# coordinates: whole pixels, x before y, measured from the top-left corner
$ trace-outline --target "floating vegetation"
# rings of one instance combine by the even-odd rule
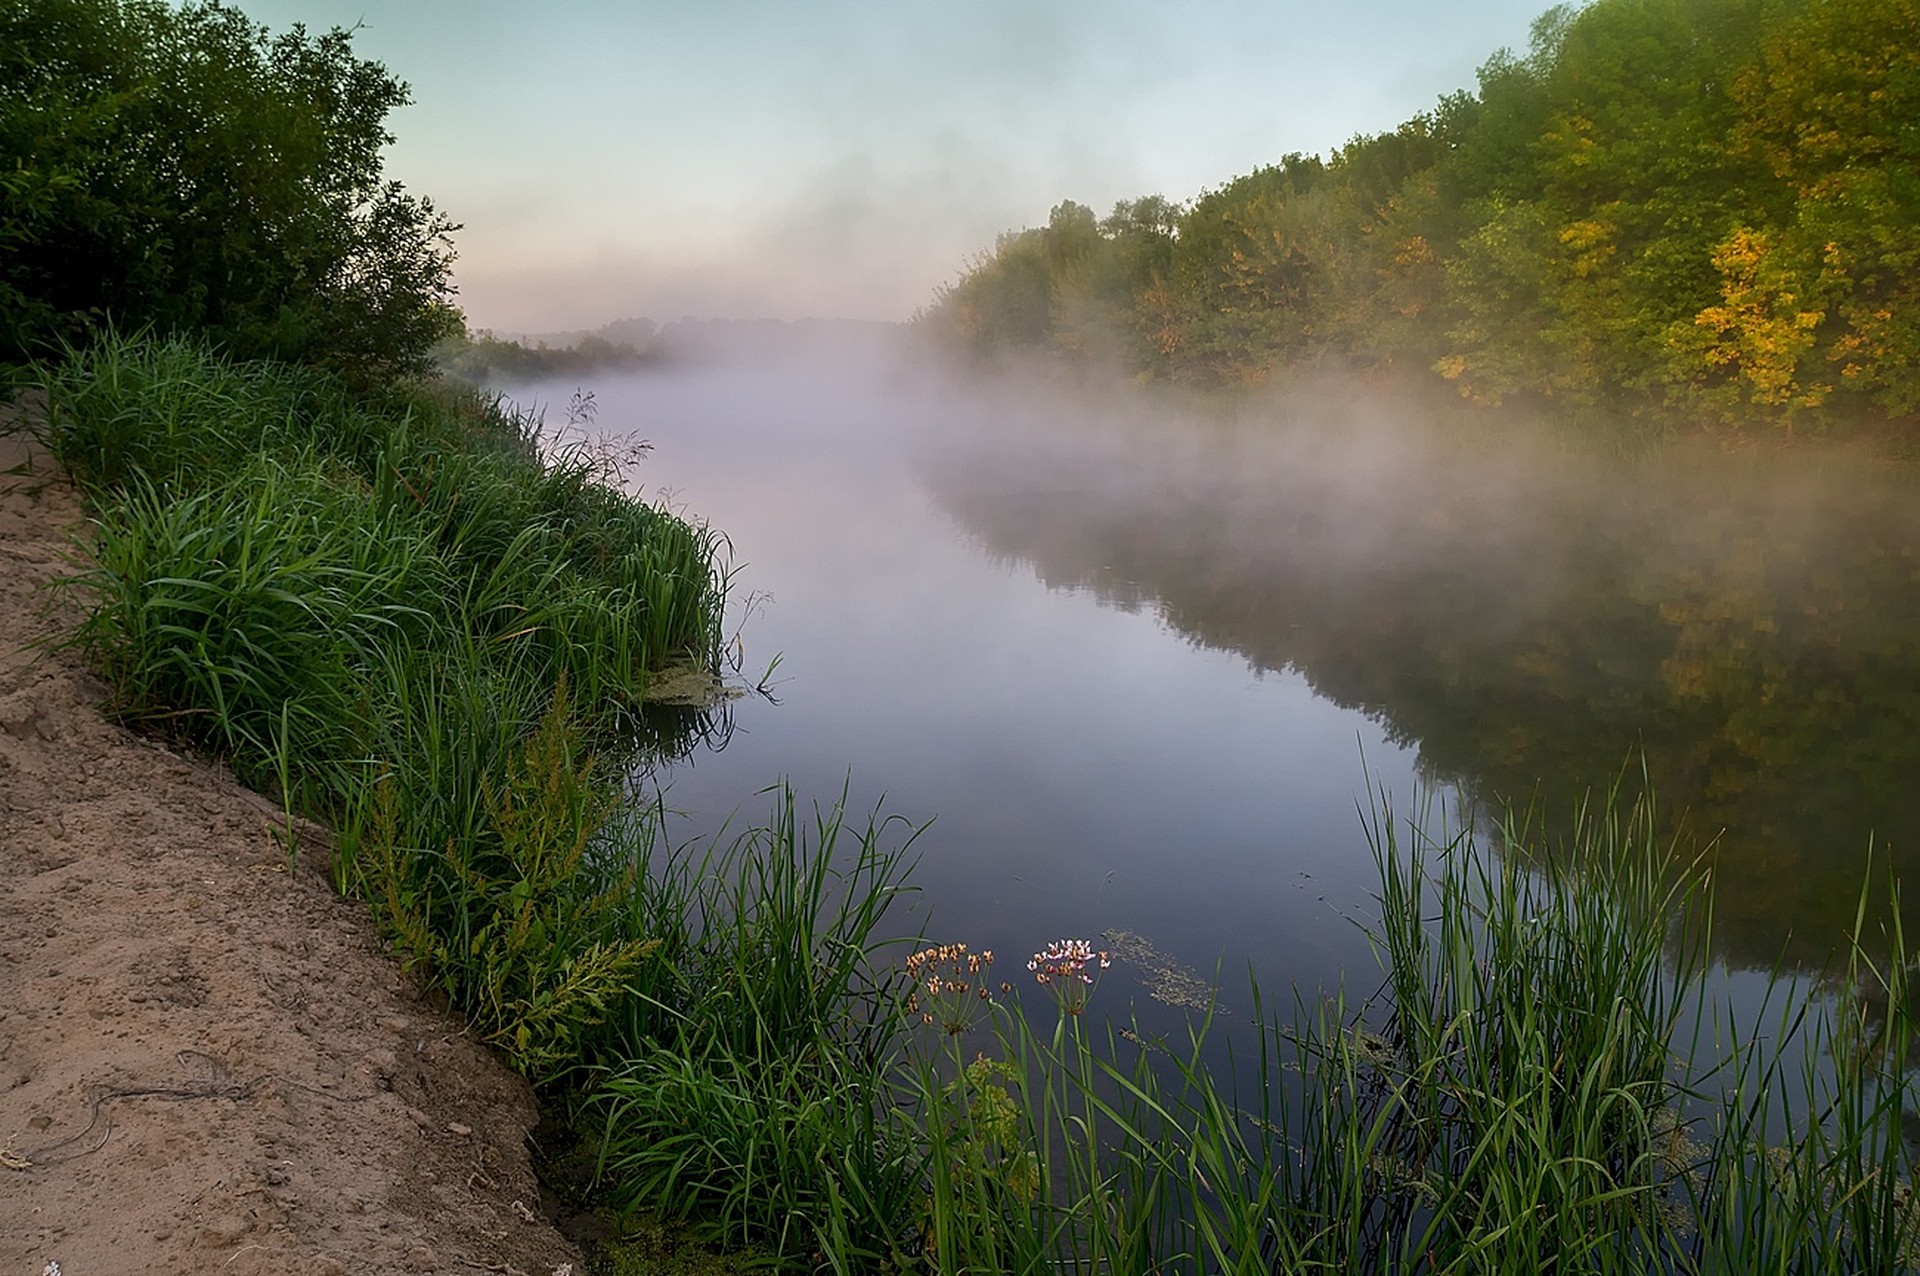
[[[1131,931],[1116,928],[1102,931],[1102,939],[1112,953],[1137,973],[1149,996],[1155,1000],[1174,1007],[1222,1013],[1215,1004],[1216,989],[1191,969],[1181,964],[1163,952],[1143,936]]]
[[[676,664],[658,671],[648,680],[644,692],[644,701],[650,705],[705,709],[729,700],[739,699],[746,694],[743,688],[727,683],[710,668],[700,664]]]

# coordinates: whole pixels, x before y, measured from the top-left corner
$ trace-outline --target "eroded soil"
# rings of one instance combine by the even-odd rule
[[[294,864],[273,836],[280,810],[207,763],[179,756],[102,718],[105,690],[72,654],[41,649],[72,618],[49,613],[47,582],[70,570],[72,535],[85,521],[76,495],[40,462],[28,475],[0,475],[0,1274],[200,1273],[565,1272],[581,1259],[543,1217],[525,1140],[536,1114],[529,1090],[448,1017],[425,1003],[380,942],[362,906],[339,898],[325,881],[325,836],[305,824]],[[26,457],[20,439],[0,437],[0,470]]]

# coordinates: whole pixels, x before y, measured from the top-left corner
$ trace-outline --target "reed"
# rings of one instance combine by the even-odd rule
[[[600,1172],[615,1204],[662,1212],[717,1240],[758,1245],[840,1271],[871,1270],[901,1248],[918,1200],[912,1142],[891,1118],[896,1009],[882,923],[904,890],[913,832],[891,819],[849,828],[842,801],[805,819],[791,789],[780,786],[767,824],[728,841],[653,857],[643,931],[666,941],[648,984],[631,1000],[604,1067],[581,1102],[580,1115],[598,1139]]]
[[[1370,932],[1383,966],[1380,993],[1356,1005],[1337,995],[1262,1014],[1223,1076],[1207,1065],[1213,1017],[1201,1016],[1183,1042],[1143,1041],[1138,1031],[1087,1033],[1067,1014],[1048,1036],[1010,999],[993,1013],[991,1061],[921,1050],[913,1090],[925,1159],[933,1271],[1504,1272],[1904,1272],[1917,1258],[1912,1149],[1901,1128],[1913,1105],[1909,965],[1899,927],[1870,938],[1864,892],[1849,962],[1827,982],[1777,979],[1761,1022],[1717,999],[1698,927],[1710,917],[1710,875],[1657,840],[1650,807],[1614,798],[1578,814],[1568,835],[1549,837],[1534,818],[1509,817],[1485,840],[1471,828],[1439,836],[1380,817],[1373,825],[1381,914]]]

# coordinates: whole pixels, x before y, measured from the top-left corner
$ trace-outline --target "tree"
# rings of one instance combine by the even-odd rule
[[[1773,32],[1756,64],[1738,78],[1733,92],[1743,111],[1737,138],[1783,182],[1793,199],[1780,251],[1799,266],[1802,296],[1821,298],[1806,309],[1821,314],[1820,351],[1843,385],[1895,415],[1920,412],[1920,181],[1920,6],[1915,0],[1818,0]],[[1815,384],[1826,378],[1808,356],[1798,375]]]
[[[1198,198],[1182,220],[1170,266],[1181,330],[1179,373],[1196,380],[1256,384],[1282,364],[1310,352],[1324,334],[1329,274],[1334,268],[1335,196],[1323,186],[1326,168],[1318,158],[1295,153]]]
[[[1121,205],[1096,227],[1086,209],[1063,203],[1047,228],[1007,241],[960,288],[997,342],[1112,353],[1141,375],[1215,384],[1258,382],[1285,365],[1332,360],[1369,367],[1430,367],[1480,402],[1526,396],[1660,419],[1819,428],[1854,415],[1906,419],[1920,413],[1920,20],[1920,0],[1593,0],[1552,8],[1537,21],[1525,55],[1502,51],[1481,66],[1477,93],[1455,92],[1393,132],[1354,139],[1326,160],[1294,154],[1178,206],[1156,199]]]
[[[1452,347],[1438,366],[1471,393],[1490,398],[1528,390],[1583,402],[1641,409],[1714,371],[1697,360],[1693,320],[1720,292],[1714,253],[1731,229],[1754,215],[1765,172],[1728,143],[1737,111],[1727,86],[1758,49],[1772,0],[1601,0],[1581,10],[1553,9],[1536,26],[1529,58],[1497,57],[1482,70],[1479,106],[1445,105],[1461,141],[1442,168],[1464,214],[1447,270],[1456,307]]]
[[[159,0],[0,0],[0,361],[22,361],[109,324],[205,333],[237,355],[311,362],[372,376],[422,369],[432,343],[460,327],[451,280],[453,222],[381,173],[387,113],[409,101],[407,87],[378,63],[355,57],[345,29],[314,36],[298,26],[278,37],[216,0],[193,0],[179,9]]]

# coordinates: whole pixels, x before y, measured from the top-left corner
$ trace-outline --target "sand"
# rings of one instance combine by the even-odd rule
[[[101,712],[107,693],[74,653],[50,649],[74,619],[46,583],[71,571],[84,515],[77,495],[40,460],[27,475],[0,475],[0,1274],[498,1272],[545,1276],[580,1269],[580,1257],[543,1215],[526,1139],[537,1113],[529,1088],[420,993],[379,939],[363,905],[337,897],[325,878],[325,834],[303,823],[294,863],[273,834],[283,815],[210,762],[182,756],[111,723]],[[0,438],[0,470],[28,459],[19,437]]]

